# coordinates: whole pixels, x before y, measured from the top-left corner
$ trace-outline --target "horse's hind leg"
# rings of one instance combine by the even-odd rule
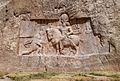
[[[78,55],[79,53],[79,46],[77,46],[70,38],[71,45],[76,51],[76,53],[74,54]]]

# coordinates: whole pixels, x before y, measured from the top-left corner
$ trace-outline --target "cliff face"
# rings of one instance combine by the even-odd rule
[[[120,55],[120,50],[119,52],[120,44],[120,27],[119,29],[120,23],[120,19],[119,15],[120,11],[120,1],[118,0],[1,0],[0,3],[0,70],[11,71],[49,71],[53,70],[64,71],[94,71],[99,70],[101,71],[106,70],[119,71],[120,69],[119,61]],[[46,31],[49,27],[52,24],[53,28],[58,26],[59,19],[62,13],[63,14],[66,13],[69,17],[69,21],[70,25],[75,32],[82,33],[76,36],[81,39],[80,46],[78,46],[80,51],[78,55],[75,55],[75,50],[66,48],[63,51],[63,55],[59,54],[57,55],[55,48],[52,45],[50,41],[48,41]],[[40,46],[39,48],[39,43],[41,43]]]

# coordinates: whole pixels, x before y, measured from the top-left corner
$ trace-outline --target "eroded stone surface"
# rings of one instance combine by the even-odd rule
[[[35,70],[33,71],[49,71],[54,69],[62,71],[70,71],[75,70],[84,71],[107,70],[119,70],[119,41],[119,24],[120,26],[119,19],[120,21],[119,12],[120,11],[119,4],[119,0],[64,0],[30,0],[1,0],[0,3],[0,39],[1,37],[0,44],[0,70],[13,71],[20,71],[24,70],[29,71]],[[51,26],[54,30],[55,29],[59,26],[59,20],[60,16],[65,13],[68,14],[69,19],[70,20],[65,23],[70,23],[70,25],[66,24],[72,28],[73,32],[78,32],[79,34],[75,35],[80,38],[79,51],[79,52],[76,58],[76,50],[67,47],[63,50],[64,54],[56,53],[56,48],[52,46],[51,41],[49,41],[47,37],[46,30],[50,28]],[[77,57],[82,57],[84,55],[86,57],[90,55],[89,59],[80,58]]]

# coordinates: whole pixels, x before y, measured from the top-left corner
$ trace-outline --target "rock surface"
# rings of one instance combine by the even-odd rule
[[[106,70],[111,71],[119,71],[120,69],[120,53],[119,49],[120,47],[120,36],[119,38],[120,30],[120,1],[118,0],[1,0],[0,3],[0,70],[9,71],[54,71],[99,71],[97,70],[104,71]],[[58,26],[60,16],[65,13],[69,16],[69,21],[70,25],[74,32],[78,32],[81,34],[77,35],[81,40],[79,47],[79,51],[80,51],[78,55],[75,55],[75,50],[66,48],[63,51],[63,55],[59,54],[57,54],[55,49],[49,41],[47,40],[46,29],[50,28],[51,24],[53,28]]]

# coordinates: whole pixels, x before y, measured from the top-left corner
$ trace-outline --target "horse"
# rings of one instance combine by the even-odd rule
[[[55,47],[57,55],[58,54],[63,54],[62,51],[63,50],[65,49],[63,48],[69,47],[73,48],[77,51],[76,52],[75,54],[79,54],[79,48],[80,40],[79,36],[75,35],[63,36],[59,29],[57,28],[49,28],[47,29],[46,30],[47,38],[49,42],[51,42],[54,47]]]

